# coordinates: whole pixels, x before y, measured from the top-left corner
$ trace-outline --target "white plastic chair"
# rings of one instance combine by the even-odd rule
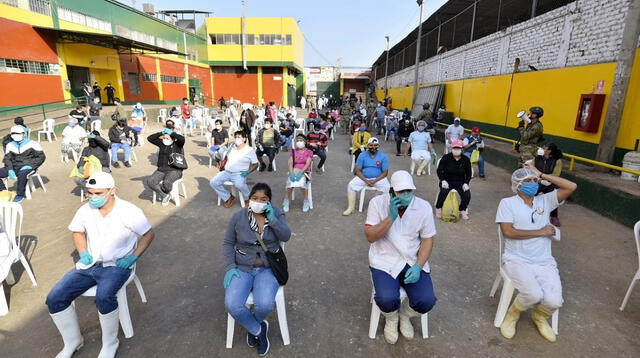
[[[416,168],[416,164],[414,160],[411,160],[410,173],[412,175],[413,175]],[[431,171],[432,161],[430,160],[427,165],[426,167],[427,169],[427,175],[431,175]]]
[[[638,257],[639,268],[632,280],[626,293],[622,303],[619,309],[620,311],[624,310],[626,306],[631,293],[637,281],[640,280],[640,220],[634,226],[634,233]]]
[[[134,282],[143,303],[147,302],[146,296],[140,281],[135,272],[135,264],[131,270],[132,271],[128,279],[117,293],[116,295],[118,304],[120,325],[126,338],[130,338],[133,337],[134,333],[131,319],[128,305],[128,301],[126,293],[126,286],[132,281]],[[90,297],[95,297],[97,286],[93,286],[83,293],[81,296]]]
[[[31,200],[32,198],[32,192],[36,190],[35,179],[38,179],[39,184],[45,193],[46,191],[46,187],[45,187],[41,176],[37,172],[33,172],[27,176],[27,184],[25,188],[25,196],[27,200]],[[8,178],[4,178],[2,179],[5,185],[5,187],[8,187]]]
[[[159,114],[157,118],[157,122],[162,123],[163,123],[166,121],[167,117],[167,109],[165,108],[161,108],[163,109],[159,109]]]
[[[90,131],[98,131],[102,136],[102,121],[100,120],[94,120],[93,122],[92,120],[90,127]]]
[[[324,173],[325,172],[326,162],[325,162],[322,167],[321,170]],[[319,160],[319,156],[314,154],[313,156],[313,160],[315,160],[315,158],[318,158]],[[327,150],[325,148],[325,154]],[[313,168],[313,164],[312,162],[312,166]]]
[[[274,159],[272,163],[274,173],[275,172],[277,171],[275,156]],[[269,156],[268,158],[267,154],[263,154],[263,157],[266,157],[266,162],[268,163],[269,161]],[[268,168],[268,164],[267,165]],[[277,154],[276,155],[277,157]]]
[[[350,172],[352,173],[354,171],[355,167],[355,157],[352,153],[351,155],[351,167]]]
[[[68,156],[70,152],[75,163],[77,163],[79,159],[81,152],[79,152],[70,147],[68,151],[65,153],[61,153],[61,161],[64,163],[68,163]]]
[[[366,194],[366,191],[372,191],[370,190],[377,191],[378,191],[378,189],[374,187],[365,186],[361,191],[360,194],[359,208],[359,212],[362,212],[363,210],[364,202]],[[379,192],[382,194],[385,194],[381,192]]]
[[[182,192],[185,199],[187,199],[188,198],[186,188],[186,186],[183,180],[183,178],[181,178],[177,180],[172,184],[172,189],[170,193],[170,194],[176,205],[178,208],[180,205],[180,189],[182,189]],[[152,204],[154,205],[156,202],[157,197],[157,193],[153,190]]]
[[[372,291],[370,302],[372,306],[371,311],[369,331],[369,338],[376,339],[376,334],[380,316],[381,315],[381,311],[375,302],[374,298],[375,296],[375,287]],[[429,338],[428,319],[428,313],[423,313],[420,318],[422,329],[422,335],[423,339]],[[404,299],[408,299],[406,292],[401,286],[400,289],[400,301],[401,303]]]
[[[137,163],[138,159],[137,156],[135,152],[134,146],[131,146],[131,157],[132,161],[136,161]],[[111,156],[112,155],[111,148],[108,149],[108,154],[111,161]],[[118,154],[123,153],[124,156],[124,149],[120,148],[118,150]]]
[[[309,208],[313,210],[313,200],[312,187],[311,172],[308,173],[310,179],[306,182],[306,189],[308,193]],[[295,197],[296,187],[292,187],[291,201],[295,200]]]
[[[502,254],[504,237],[503,236],[499,224],[498,226],[499,248],[499,272],[495,279],[489,296],[493,298],[499,286],[501,281],[504,281],[497,310],[494,321],[494,326],[498,328],[501,326],[510,305],[515,289],[512,281],[508,276],[502,265]],[[552,328],[555,334],[558,335],[558,324],[559,308],[552,314]]]
[[[38,142],[40,142],[42,134],[46,135],[48,142],[51,142],[52,135],[54,139],[57,140],[57,137],[54,130],[55,126],[55,120],[53,119],[45,119],[43,122],[43,130],[39,131],[38,132]]]
[[[231,181],[228,181],[224,182],[225,187],[226,186],[230,186],[230,191],[233,196],[238,198],[240,202],[241,207],[244,207],[244,197],[241,191],[237,191],[235,187]],[[221,199],[222,198],[218,197],[217,204],[219,207],[221,204]]]

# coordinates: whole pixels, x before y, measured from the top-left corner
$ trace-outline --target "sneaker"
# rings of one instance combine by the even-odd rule
[[[24,201],[25,197],[23,196],[18,195],[14,198],[13,202],[18,203],[22,203],[20,202]]]
[[[463,210],[459,213],[461,213],[461,218],[464,220],[469,220],[468,210]]]
[[[438,218],[442,218],[442,209],[440,208],[441,209],[436,208],[435,213],[436,217]]]
[[[131,167],[131,166],[130,162],[126,162],[124,164],[126,168],[127,166],[127,168]]]
[[[162,203],[161,201],[162,206],[168,206],[169,203],[171,199],[171,194],[165,194],[165,195],[162,199]]]
[[[265,319],[265,321],[262,321],[260,334],[256,337],[257,341],[257,351],[260,356],[264,356],[268,353],[270,346],[270,345],[268,337],[268,323]]]
[[[266,164],[262,163],[260,163],[259,171],[262,172],[266,169]]]
[[[270,172],[273,172],[273,166],[274,165],[270,164],[268,165],[268,169],[266,169]]]
[[[316,173],[320,175],[323,173],[322,168],[316,168]]]
[[[252,348],[256,347],[257,343],[258,345],[258,341],[257,337],[248,332],[247,333],[247,345]]]
[[[286,212],[284,213],[289,212],[289,200],[284,200],[283,203],[283,211]]]
[[[560,221],[558,217],[551,217],[550,219],[550,223],[555,226],[558,227],[562,226],[561,225]]]
[[[120,168],[120,166],[118,162],[113,162],[112,161],[111,166],[115,168]]]
[[[303,204],[303,208],[302,211],[304,212],[308,212],[310,208],[310,204],[308,200],[304,200]]]

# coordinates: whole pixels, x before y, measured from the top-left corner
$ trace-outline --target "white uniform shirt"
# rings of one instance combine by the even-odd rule
[[[398,216],[384,237],[370,245],[369,256],[369,263],[371,267],[383,271],[396,278],[407,264],[411,266],[416,263],[418,251],[421,243],[421,239],[434,237],[436,233],[432,207],[426,200],[415,197],[405,211],[402,217]],[[374,197],[370,202],[368,206],[365,224],[373,226],[378,224],[388,217],[390,197],[388,193]],[[429,273],[431,269],[427,261],[422,270]]]
[[[81,138],[85,138],[87,135],[86,131],[79,125],[75,125],[74,127],[68,126],[65,127],[62,133],[63,139],[63,143],[73,143],[78,144],[76,143],[81,143]]]
[[[237,149],[235,146],[228,152],[227,157],[227,162],[225,166],[225,171],[234,173],[243,171],[248,169],[250,165],[258,163],[258,160],[255,151],[251,146],[245,145],[245,147],[241,149]]]
[[[114,206],[108,215],[102,216],[99,210],[87,203],[80,207],[69,225],[68,229],[73,232],[84,232],[87,239],[87,249],[93,258],[93,262],[87,266],[76,262],[76,268],[81,269],[89,268],[97,262],[102,261],[104,266],[115,266],[116,260],[133,253],[139,237],[151,230],[151,225],[140,208],[131,203],[116,197]]]
[[[520,230],[538,230],[550,224],[549,217],[551,212],[560,205],[557,198],[557,190],[552,192],[535,196],[533,202],[533,207],[528,206],[523,199],[516,195],[502,199],[498,207],[496,218],[496,223],[512,223],[514,228]],[[505,244],[503,256],[503,261],[516,261],[540,265],[555,265],[556,262],[552,255],[551,248],[552,237],[539,237],[528,239],[510,239],[505,236]]]
[[[464,133],[464,127],[460,124],[457,128],[454,124],[450,124],[447,128],[445,132],[449,134],[449,137],[451,141],[459,139]]]

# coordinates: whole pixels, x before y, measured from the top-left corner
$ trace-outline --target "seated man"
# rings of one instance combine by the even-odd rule
[[[478,162],[479,178],[485,178],[484,163],[484,159],[482,155],[482,152],[484,149],[485,144],[481,135],[480,128],[475,125],[472,129],[472,134],[464,138],[463,143],[463,155],[471,159],[474,150],[478,148]]]
[[[414,333],[410,318],[430,311],[436,302],[428,260],[431,255],[436,230],[431,205],[426,201],[414,195],[415,186],[410,174],[405,171],[397,171],[391,177],[391,192],[374,197],[369,203],[364,231],[367,240],[371,245],[369,251],[369,260],[371,275],[375,291],[375,301],[385,317],[384,337],[388,343],[395,344],[398,338],[398,320],[400,323],[400,331],[405,338],[412,340]],[[400,287],[404,288],[409,299],[400,302]]]
[[[400,124],[398,128],[397,136],[395,136],[396,146],[397,151],[396,156],[402,156],[403,154],[401,150],[402,142],[407,143],[409,137],[414,131],[413,125],[409,119],[404,119]],[[411,152],[410,150],[405,153],[410,154]]]
[[[355,209],[357,192],[363,190],[365,186],[370,187],[374,187],[379,191],[383,193],[388,192],[390,185],[387,176],[389,167],[388,164],[388,159],[385,153],[378,150],[379,146],[379,142],[377,138],[373,137],[368,140],[367,146],[368,151],[359,156],[355,164],[355,168],[356,176],[350,182],[348,186],[348,208],[343,213],[344,216],[351,215]]]
[[[29,138],[30,136],[30,130],[29,128],[25,126],[23,117],[17,116],[14,120],[14,124],[18,126],[22,126],[25,130],[25,137]],[[8,144],[14,140],[11,137],[11,133],[8,133],[2,140],[3,153],[4,151],[5,153],[7,144]]]
[[[25,136],[25,127],[18,125],[12,126],[10,132],[12,140],[6,147],[3,162],[6,167],[0,168],[0,179],[5,178],[17,180],[17,194],[13,201],[18,203],[24,200],[26,192],[27,178],[29,174],[34,173],[44,162],[46,158],[45,154],[39,143],[31,140]],[[7,190],[4,181],[0,180],[0,191]]]
[[[79,125],[84,127],[87,116],[86,112],[82,110],[82,106],[78,105],[69,113],[69,117],[76,119]]]
[[[357,130],[353,135],[351,153],[355,158],[356,162],[361,152],[365,151],[365,148],[367,144],[372,137],[370,133],[367,131],[367,127],[365,123],[361,122]]]
[[[326,148],[328,144],[328,136],[321,129],[320,123],[314,124],[314,131],[309,133],[307,136],[307,148],[311,149],[314,155],[318,156],[320,160],[317,167],[316,172],[320,174],[322,173],[322,168],[326,160]]]
[[[100,136],[99,131],[94,131],[87,135],[88,141],[88,146],[83,149],[77,165],[80,172],[84,172],[84,167],[86,162],[85,157],[94,156],[99,160],[102,167],[102,172],[111,173],[109,165],[110,164],[110,160],[108,152],[109,146],[109,142]],[[74,180],[79,187],[85,188],[86,178],[75,177]]]
[[[385,126],[386,130],[385,134],[387,139],[391,138],[391,133],[393,133],[394,139],[395,140],[397,136],[399,123],[396,117],[392,116],[386,116],[385,119]]]
[[[431,136],[426,130],[426,122],[421,120],[417,122],[417,130],[410,134],[408,140],[409,144],[407,150],[407,155],[411,154],[411,159],[416,165],[416,175],[419,176],[426,174],[425,169],[432,157],[436,155]]]
[[[211,140],[209,144],[209,154],[213,160],[217,165],[224,157],[229,145],[229,136],[227,131],[222,125],[222,121],[219,119],[215,121],[215,127],[211,133]]]
[[[131,117],[128,124],[135,132],[135,138],[134,146],[138,146],[138,135],[141,134],[146,122],[146,112],[141,103],[139,101],[132,109]]]
[[[83,140],[87,137],[87,132],[80,126],[75,118],[70,118],[67,127],[65,127],[61,134],[62,135],[61,152],[65,160],[68,161],[68,153],[72,150],[78,154],[80,153]]]
[[[127,125],[125,119],[121,117],[110,129],[108,134],[111,142],[111,149],[112,165],[115,169],[120,167],[118,160],[118,150],[123,148],[124,154],[124,165],[127,167],[131,167],[130,161],[131,153],[131,145],[134,140],[135,134],[132,128]]]
[[[261,172],[267,169],[271,172],[273,169],[273,161],[281,144],[281,140],[278,131],[273,128],[273,120],[267,116],[264,121],[264,127],[258,131],[256,139],[256,155],[260,165],[259,171]],[[261,157],[266,154],[269,160],[268,165],[263,162]]]
[[[288,151],[292,147],[292,143],[295,125],[295,122],[292,117],[291,113],[287,113],[285,119],[286,120],[281,121],[279,127],[279,132],[284,140],[282,144],[283,151]]]
[[[505,239],[502,261],[503,268],[519,293],[514,300],[505,317],[500,328],[501,334],[510,340],[516,333],[516,325],[521,312],[536,305],[531,317],[541,335],[549,341],[555,342],[556,337],[547,320],[563,303],[561,282],[556,262],[551,252],[551,244],[556,234],[556,228],[550,224],[550,213],[554,210],[576,190],[577,184],[559,177],[542,173],[533,166],[526,164],[524,168],[517,169],[511,176],[512,190],[516,195],[501,200],[496,213],[496,220]],[[555,185],[558,189],[537,196],[540,180],[545,180]]]
[[[109,173],[99,172],[89,177],[86,184],[89,198],[89,202],[80,207],[68,227],[72,234],[73,243],[80,257],[74,268],[70,271],[52,288],[46,299],[49,313],[63,339],[64,347],[56,357],[70,358],[84,343],[73,303],[75,299],[93,286],[97,286],[95,299],[102,331],[102,347],[99,354],[99,358],[111,358],[115,357],[119,344],[118,336],[120,325],[117,293],[131,275],[131,268],[152,242],[154,235],[151,225],[140,208],[117,197],[114,179]]]
[[[248,206],[249,202],[249,189],[246,183],[246,177],[258,167],[258,160],[256,156],[256,152],[247,143],[246,133],[243,131],[237,131],[234,135],[234,143],[228,151],[226,155],[226,162],[223,170],[210,180],[210,184],[224,203],[224,208],[230,208],[233,204],[235,197],[225,188],[224,183],[229,180],[242,194],[245,200],[244,206]]]
[[[175,132],[168,128],[164,128],[160,132],[149,135],[147,139],[150,143],[158,147],[157,168],[152,175],[145,180],[145,186],[155,192],[161,200],[162,206],[167,206],[171,198],[171,192],[176,181],[182,178],[184,167],[177,166],[172,163],[171,155],[178,152],[184,156],[184,151],[185,137]]]

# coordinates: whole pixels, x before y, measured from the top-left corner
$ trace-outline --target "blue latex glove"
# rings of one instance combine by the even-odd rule
[[[161,133],[170,135],[172,134],[172,130],[168,128],[163,128],[161,132]]]
[[[401,205],[400,204],[400,199],[397,197],[392,197],[389,204],[389,216],[392,220],[396,220],[398,216],[398,210]]]
[[[17,178],[16,174],[14,170],[9,170],[8,173],[8,178],[12,180],[18,179]]]
[[[276,220],[276,215],[275,210],[271,204],[270,201],[265,207],[265,215],[269,222],[272,222]]]
[[[437,159],[437,154],[434,148],[431,148],[430,150],[431,156],[431,160],[433,165],[436,165]]]
[[[223,282],[223,286],[225,289],[229,287],[230,284],[233,277],[238,277],[239,279],[240,275],[238,269],[234,268],[233,268],[229,270],[225,274]]]
[[[30,166],[24,166],[20,168],[20,171],[25,170],[32,170],[34,169]]]
[[[292,183],[293,182],[297,181],[296,176],[293,172],[290,172],[289,175],[289,179]]]
[[[129,269],[138,259],[140,257],[133,254],[117,260],[116,261],[116,266],[120,268]]]
[[[92,263],[93,259],[89,252],[86,250],[79,254],[80,258],[79,262],[82,264],[86,265],[90,265]]]
[[[404,283],[406,284],[410,284],[415,283],[419,281],[422,269],[420,265],[416,263],[407,270],[405,274]]]
[[[249,170],[245,170],[241,172],[241,176],[245,178],[250,174],[250,171]]]

